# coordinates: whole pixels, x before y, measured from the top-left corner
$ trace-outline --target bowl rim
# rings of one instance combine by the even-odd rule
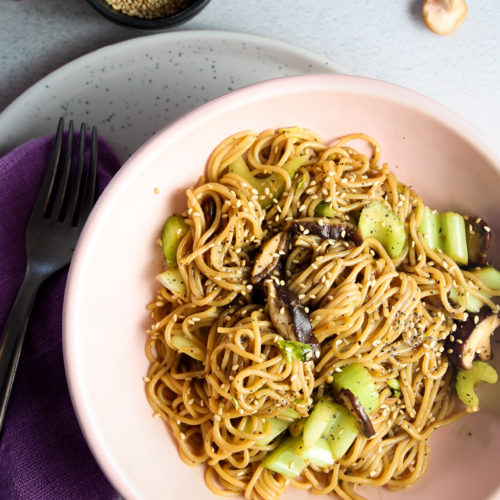
[[[285,92],[304,93],[312,91],[332,90],[356,92],[366,96],[375,96],[390,101],[397,102],[420,113],[424,113],[453,131],[467,141],[478,145],[483,155],[500,170],[500,147],[483,131],[463,116],[446,105],[420,92],[398,84],[376,78],[350,74],[313,73],[309,74],[285,76],[254,83],[232,90],[197,107],[169,123],[141,146],[124,164],[117,175],[137,161],[138,155],[143,155],[146,150],[157,143],[165,140],[164,135],[176,134],[176,129],[183,127],[192,120],[196,121],[201,117],[208,115],[212,117],[221,113],[220,109],[228,110],[233,106],[232,101],[243,100],[248,103],[260,101],[262,92],[266,92],[266,98],[277,97]]]
[[[153,19],[142,18],[128,15],[116,10],[104,0],[86,0],[95,10],[108,19],[123,26],[132,27],[140,29],[159,29],[173,27],[186,22],[203,10],[211,0],[194,0],[189,6],[175,14],[165,17]]]
[[[63,309],[63,350],[65,371],[72,402],[81,430],[94,457],[108,479],[119,492],[127,498],[135,498],[135,488],[122,473],[102,438],[100,431],[93,426],[93,418],[87,412],[87,402],[83,396],[84,380],[76,362],[79,352],[72,340],[78,327],[76,319],[74,297],[79,295],[78,276],[83,272],[88,261],[84,247],[91,239],[94,226],[98,226],[101,212],[106,212],[109,205],[113,205],[113,193],[122,184],[132,184],[136,176],[140,176],[148,160],[151,151],[157,149],[159,144],[167,145],[187,133],[193,127],[226,113],[241,102],[247,105],[260,100],[279,96],[285,93],[306,93],[322,91],[350,92],[389,100],[424,113],[454,132],[466,141],[475,144],[485,158],[500,172],[500,153],[492,140],[459,114],[437,101],[418,92],[391,82],[361,76],[330,74],[310,74],[281,77],[256,83],[234,90],[203,104],[168,124],[139,148],[124,164],[105,189],[89,217],[76,248],[69,272],[65,291]]]

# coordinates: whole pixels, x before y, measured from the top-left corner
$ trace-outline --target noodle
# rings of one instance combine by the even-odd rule
[[[328,146],[312,131],[296,128],[239,133],[223,141],[210,156],[204,178],[186,192],[187,211],[183,214],[190,229],[177,248],[178,268],[187,288],[183,299],[162,286],[155,301],[148,306],[154,320],[145,349],[151,367],[146,379],[148,401],[156,413],[167,422],[177,440],[181,459],[188,465],[206,464],[205,480],[210,490],[220,496],[243,495],[249,499],[279,499],[289,486],[348,499],[363,498],[355,491],[356,485],[383,486],[392,490],[407,488],[425,474],[430,438],[433,431],[460,418],[466,411],[455,412],[451,368],[443,345],[456,320],[466,319],[465,305],[458,306],[448,300],[450,289],[457,286],[462,296],[481,296],[481,283],[469,272],[461,270],[449,256],[431,249],[418,229],[424,204],[414,190],[400,183],[386,165],[379,165],[380,149],[374,138],[361,134],[347,136]],[[404,223],[408,237],[403,253],[393,260],[380,242],[370,237],[357,246],[346,240],[322,239],[305,231],[298,234],[282,268],[288,289],[297,294],[310,318],[313,331],[321,347],[318,362],[287,361],[277,342],[280,338],[250,278],[256,248],[297,218],[313,217],[320,202],[328,202],[339,218],[353,223],[364,206],[373,201],[383,202]],[[370,440],[359,434],[347,454],[327,469],[309,465],[298,478],[291,479],[264,468],[261,459],[281,441],[258,444],[270,431],[267,419],[291,407],[305,418],[313,404],[328,390],[333,374],[351,363],[360,363],[370,372],[380,395],[380,406],[369,416],[377,433]],[[242,155],[255,177],[276,173],[284,186],[283,193],[264,209],[266,196],[229,169],[229,164]],[[296,156],[308,157],[292,180],[283,167]],[[174,345],[176,335],[187,339],[200,360],[194,359]],[[348,144],[359,139],[371,146],[371,156],[362,155]],[[386,382],[399,379],[400,397],[394,397]],[[212,216],[206,214],[207,203],[214,208]],[[483,297],[484,302],[493,308],[495,303]]]

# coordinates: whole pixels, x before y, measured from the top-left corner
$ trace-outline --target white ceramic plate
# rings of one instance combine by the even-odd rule
[[[383,162],[388,162],[402,181],[412,185],[433,208],[483,216],[492,228],[493,242],[490,255],[495,266],[500,266],[500,214],[498,200],[500,185],[500,158],[481,134],[448,109],[414,92],[383,82],[340,75],[306,75],[260,83],[237,91],[204,105],[168,126],[143,146],[120,170],[101,197],[85,228],[75,253],[69,274],[63,321],[66,372],[77,415],[90,447],[109,479],[127,499],[162,500],[215,499],[203,482],[203,467],[189,468],[179,458],[175,444],[164,423],[154,418],[145,397],[143,379],[148,367],[143,348],[150,319],[145,308],[158,287],[153,277],[161,270],[163,258],[156,242],[166,216],[185,206],[184,189],[195,182],[203,172],[209,154],[222,139],[239,130],[273,128],[297,125],[315,130],[327,141],[344,134],[363,131],[374,136],[380,142]],[[448,500],[497,499],[500,492],[498,472],[498,451],[500,447],[500,402],[497,386],[484,385],[479,388],[482,411],[432,435],[429,467],[423,480],[410,489],[394,494],[383,490],[369,491],[369,499],[411,500],[432,499]],[[311,493],[289,490],[286,499],[313,499]],[[496,357],[493,363],[500,369],[499,345],[495,344]]]
[[[77,123],[84,121],[89,125],[96,125],[99,133],[108,141],[122,162],[157,131],[173,120],[201,104],[237,88],[272,78],[307,73],[341,73],[341,69],[323,57],[282,42],[255,35],[217,31],[181,31],[144,36],[108,46],[81,57],[57,70],[27,90],[0,114],[0,156],[31,138],[54,133],[60,116],[74,118]]]

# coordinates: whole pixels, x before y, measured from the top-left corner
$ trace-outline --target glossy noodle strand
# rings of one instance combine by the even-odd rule
[[[185,294],[178,295],[163,287],[149,307],[153,320],[145,350],[151,366],[146,378],[147,398],[155,413],[168,423],[178,444],[180,457],[187,465],[206,465],[205,480],[210,490],[220,496],[240,495],[250,499],[280,499],[290,486],[347,499],[361,499],[356,486],[384,486],[392,490],[406,488],[422,477],[426,470],[431,432],[460,418],[466,411],[455,411],[451,369],[443,345],[456,320],[464,319],[466,310],[447,299],[452,286],[478,297],[480,284],[449,257],[430,248],[418,228],[424,203],[413,189],[399,182],[386,165],[380,164],[380,147],[374,139],[364,134],[350,135],[328,145],[311,130],[292,129],[239,132],[220,143],[209,158],[205,177],[186,192],[185,220],[189,230],[177,248],[178,269],[185,283]],[[304,231],[298,233],[282,261],[281,273],[288,289],[297,295],[310,318],[312,330],[319,343],[319,358],[315,361],[286,360],[260,288],[250,280],[255,256],[260,245],[278,232],[288,230],[290,221],[316,216],[319,203],[328,203],[338,220],[352,223],[366,204],[378,201],[387,206],[404,224],[408,238],[402,254],[392,259],[382,244],[370,237],[357,246],[347,239],[325,239]],[[281,438],[259,444],[270,432],[269,420],[290,407],[306,418],[314,401],[329,393],[333,375],[352,362],[367,368],[380,394],[380,406],[370,415],[376,434],[369,440],[360,433],[347,453],[327,468],[309,464],[299,477],[288,478],[263,467],[262,458],[279,444]],[[282,187],[282,194],[261,192],[229,167],[238,158],[243,158],[255,179],[275,175]],[[284,168],[295,157],[306,158],[292,178]],[[400,382],[400,396],[396,398],[387,383],[394,378]],[[353,146],[363,143],[368,154],[359,153]],[[175,342],[183,338],[184,348]]]

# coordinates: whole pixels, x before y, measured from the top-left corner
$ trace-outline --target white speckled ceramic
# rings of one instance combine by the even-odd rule
[[[156,132],[174,119],[203,103],[237,88],[260,81],[277,77],[308,73],[342,72],[337,66],[325,58],[286,43],[254,35],[216,31],[180,31],[136,38],[100,49],[69,63],[37,83],[18,98],[0,114],[0,155],[31,138],[53,133],[60,115],[97,126],[99,134],[109,142],[119,157],[123,161]]]
[[[492,227],[494,243],[490,254],[494,264],[499,265],[500,214],[498,200],[500,188],[500,159],[482,134],[450,110],[416,93],[391,84],[355,77],[335,75],[309,75],[273,80],[235,91],[203,106],[171,124],[144,145],[120,170],[100,199],[85,228],[75,253],[69,276],[63,319],[65,364],[74,405],[86,438],[101,467],[118,490],[128,499],[158,500],[168,498],[179,500],[214,498],[203,482],[203,467],[189,468],[179,459],[175,444],[163,422],[154,418],[145,397],[143,379],[148,367],[144,347],[149,320],[145,305],[152,299],[157,288],[154,277],[161,269],[163,259],[156,243],[166,216],[183,207],[183,190],[195,182],[202,173],[209,154],[220,141],[235,131],[298,125],[315,130],[327,141],[351,132],[365,132],[379,139],[383,160],[389,163],[401,180],[414,186],[430,206],[484,216]],[[444,500],[493,499],[499,497],[498,452],[500,448],[500,400],[497,387],[484,384],[479,390],[483,411],[435,433],[432,438],[429,467],[424,480],[399,494],[377,489],[366,492],[369,499],[414,500]],[[304,500],[315,498],[307,492],[290,490],[285,497]],[[497,370],[500,361],[495,343]]]

